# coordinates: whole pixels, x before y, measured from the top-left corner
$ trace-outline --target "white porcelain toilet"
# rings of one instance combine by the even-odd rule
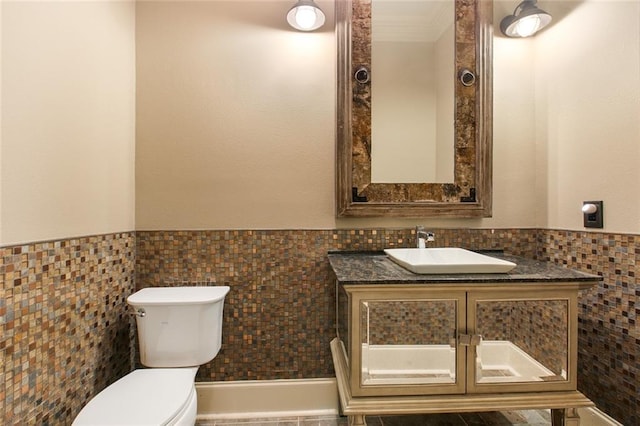
[[[218,353],[222,340],[222,322],[224,298],[229,291],[227,286],[208,287],[163,287],[145,288],[128,297],[127,302],[135,310],[141,363],[149,368],[135,370],[106,388],[92,399],[81,411],[72,424],[77,426],[122,425],[138,426],[147,425],[195,425],[197,409],[197,400],[195,388],[195,376],[199,366],[212,360]]]

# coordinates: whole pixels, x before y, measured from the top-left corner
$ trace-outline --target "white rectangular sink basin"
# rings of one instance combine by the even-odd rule
[[[460,274],[483,273],[505,273],[516,267],[515,263],[459,248],[402,248],[398,249],[384,249],[389,258],[401,266],[417,274]]]

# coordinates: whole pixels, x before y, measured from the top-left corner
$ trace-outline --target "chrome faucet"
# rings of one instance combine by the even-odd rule
[[[427,242],[431,242],[435,241],[435,235],[433,232],[429,232],[425,231],[424,226],[416,226],[417,248],[426,248]]]

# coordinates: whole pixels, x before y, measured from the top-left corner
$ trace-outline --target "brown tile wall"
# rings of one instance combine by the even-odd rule
[[[554,262],[571,268],[601,275],[604,281],[588,291],[583,291],[579,300],[579,331],[578,386],[599,408],[626,425],[640,425],[640,335],[640,327],[637,322],[640,308],[638,277],[640,273],[640,235],[634,235],[554,230],[541,230],[539,234],[540,259]]]
[[[139,287],[192,284],[229,285],[231,289],[225,304],[223,331],[223,344],[220,354],[210,363],[200,368],[197,380],[248,380],[329,377],[333,374],[329,343],[335,335],[335,284],[326,255],[328,250],[379,250],[390,247],[406,247],[415,244],[414,229],[363,229],[359,230],[196,231],[177,231],[137,232],[137,252],[136,281]],[[436,231],[436,244],[442,246],[459,246],[474,249],[506,249],[512,253],[533,256],[536,242],[536,230],[504,230],[445,229]]]
[[[138,232],[137,282],[140,286],[175,285],[194,282],[231,285],[232,289],[225,310],[223,350],[213,362],[201,368],[198,380],[230,380],[326,377],[333,374],[328,345],[334,334],[335,289],[325,254],[329,250],[377,250],[388,247],[412,246],[414,239],[413,230],[365,229],[361,230],[300,231],[214,231],[186,232],[178,231]],[[603,283],[581,296],[579,386],[599,407],[626,424],[640,423],[637,379],[640,369],[638,354],[640,343],[636,319],[638,312],[638,236],[531,229],[436,229],[436,246],[458,246],[473,249],[502,249],[513,254],[553,261],[574,268],[603,275]]]
[[[65,425],[70,423],[83,405],[96,393],[129,371],[132,366],[133,338],[129,318],[125,311],[125,299],[134,289],[135,234],[123,233],[46,242],[0,248],[0,275],[2,285],[0,291],[0,373],[0,425]]]
[[[356,230],[235,231],[169,231],[125,233],[0,248],[0,310],[2,373],[0,384],[0,424],[67,424],[92,395],[130,370],[133,344],[131,321],[125,313],[125,299],[134,289],[134,260],[137,287],[199,283],[204,285],[227,284],[233,287],[225,307],[223,348],[216,360],[200,369],[198,380],[231,380],[328,377],[333,374],[328,344],[335,332],[335,288],[326,256],[327,250],[377,250],[387,247],[410,247],[414,241],[413,230],[368,229]],[[436,229],[436,246],[458,246],[474,249],[503,249],[509,253],[548,260],[574,268],[603,275],[604,282],[580,297],[579,387],[602,409],[625,424],[639,424],[638,386],[640,337],[637,322],[639,308],[637,279],[640,236],[567,231],[523,229],[480,230],[476,229]]]

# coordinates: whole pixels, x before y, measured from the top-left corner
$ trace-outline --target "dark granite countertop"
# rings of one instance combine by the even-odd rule
[[[553,263],[533,260],[522,257],[505,254],[499,251],[478,251],[484,254],[516,263],[517,267],[507,273],[485,274],[416,274],[402,267],[391,260],[382,252],[340,252],[336,251],[327,253],[332,268],[340,284],[400,284],[443,283],[484,283],[545,282],[577,282],[594,283],[601,280],[600,276],[589,274],[559,266]]]

